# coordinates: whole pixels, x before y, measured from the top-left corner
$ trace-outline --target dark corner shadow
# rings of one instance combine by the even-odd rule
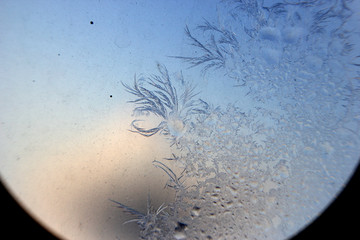
[[[359,163],[351,178],[344,189],[339,195],[319,217],[302,231],[292,238],[292,240],[307,239],[330,239],[340,235],[342,239],[354,239],[354,236],[358,236],[360,207],[360,196],[359,192],[360,186],[360,165]],[[0,192],[2,219],[1,230],[2,228],[1,236],[11,236],[10,239],[36,239],[40,240],[44,239],[51,240],[59,239],[46,230],[43,226],[36,222],[14,199],[4,186],[2,182],[0,182]]]
[[[50,240],[54,240],[59,239],[46,230],[46,229],[31,217],[15,200],[8,191],[1,180],[0,183],[1,215],[2,219],[1,228],[1,232],[0,239],[33,239],[44,240],[42,239]]]
[[[327,208],[320,216],[304,229],[291,239],[293,240],[308,239],[357,239],[359,236],[360,223],[359,225],[360,208],[360,159],[359,159],[357,168],[343,190],[338,196]]]

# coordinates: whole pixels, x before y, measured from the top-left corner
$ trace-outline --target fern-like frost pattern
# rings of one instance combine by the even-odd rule
[[[185,81],[182,74],[178,75],[177,83],[180,87],[181,91],[179,96],[177,89],[170,78],[167,68],[163,65],[157,64],[159,75],[154,75],[150,77],[137,79],[135,75],[133,86],[130,86],[123,83],[124,86],[128,92],[137,97],[136,100],[128,101],[137,105],[134,110],[134,113],[141,115],[152,114],[161,118],[162,120],[157,126],[147,129],[141,127],[137,124],[141,121],[137,119],[131,123],[132,129],[131,131],[142,135],[148,137],[158,133],[169,136],[173,143],[178,143],[179,138],[186,132],[187,126],[195,114],[206,114],[206,103],[199,99],[194,99],[198,94],[193,86]]]
[[[359,54],[355,53],[355,45],[351,36],[351,27],[347,23],[353,14],[348,5],[349,1],[281,1],[267,5],[265,1],[245,0],[225,0],[219,8],[220,15],[218,24],[205,20],[193,30],[202,32],[201,38],[186,26],[184,32],[196,54],[189,56],[171,56],[186,62],[191,67],[200,67],[203,75],[211,70],[224,71],[229,83],[254,102],[254,106],[244,109],[233,103],[220,107],[216,107],[199,99],[194,87],[183,79],[182,74],[175,78],[171,78],[165,65],[157,64],[158,74],[145,78],[135,78],[132,86],[123,84],[127,91],[137,98],[129,102],[135,104],[134,114],[139,116],[152,115],[161,119],[157,125],[150,128],[140,127],[141,119],[135,119],[131,124],[131,131],[149,137],[159,133],[171,139],[172,156],[164,156],[162,161],[153,160],[153,165],[169,178],[165,188],[176,193],[173,202],[156,210],[148,205],[148,213],[144,214],[115,201],[118,207],[136,217],[133,221],[139,224],[142,239],[284,239],[292,235],[323,209],[338,192],[345,180],[344,173],[351,172],[353,162],[358,156],[360,124],[360,107]],[[172,161],[179,169],[173,169],[167,164]]]

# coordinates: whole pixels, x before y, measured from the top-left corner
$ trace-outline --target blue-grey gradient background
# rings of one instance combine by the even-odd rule
[[[109,197],[128,204],[137,209],[145,210],[147,193],[151,192],[154,205],[158,206],[163,202],[170,202],[173,197],[172,192],[162,190],[167,178],[151,165],[151,160],[160,155],[170,154],[166,141],[160,136],[145,138],[127,131],[132,120],[132,106],[125,103],[132,97],[122,89],[121,81],[131,83],[135,75],[156,73],[156,62],[165,63],[170,72],[183,71],[185,79],[193,81],[202,91],[202,98],[221,105],[236,99],[236,90],[229,84],[223,84],[222,74],[215,73],[204,75],[178,60],[167,56],[188,54],[190,47],[183,30],[186,24],[193,26],[203,21],[203,17],[210,21],[217,21],[217,1],[201,0],[170,1],[162,0],[115,1],[105,0],[62,1],[49,0],[0,1],[0,165],[1,179],[9,188],[11,192],[32,215],[56,234],[69,239],[128,239],[137,238],[136,224],[122,225],[129,218],[108,202]],[[351,169],[356,163],[355,158],[353,163],[349,163],[344,179],[348,178]]]
[[[154,159],[159,151],[163,151],[160,137],[157,142],[128,132],[132,109],[126,102],[130,97],[123,89],[121,81],[132,82],[134,74],[153,73],[157,62],[166,62],[168,68],[178,71],[180,64],[178,60],[170,59],[166,55],[180,54],[185,41],[184,30],[185,24],[200,21],[203,16],[215,17],[216,1],[100,1],[96,0],[72,1],[17,1],[0,1],[0,4],[0,159],[1,177],[13,193],[32,214],[56,233],[70,239],[114,239],[117,235],[121,240],[130,233],[133,238],[137,235],[136,225],[121,225],[124,221],[122,212],[117,210],[108,200],[109,198],[130,202],[132,206],[141,210],[145,209],[149,187],[155,204],[163,202],[170,198],[162,192],[166,179],[163,175],[161,185],[156,180],[158,170],[153,169],[150,159]]]

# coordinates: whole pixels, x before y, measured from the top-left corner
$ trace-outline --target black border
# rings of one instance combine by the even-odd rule
[[[360,222],[359,218],[360,210],[360,164],[359,164],[353,175],[342,192],[340,194],[333,202],[317,219],[298,234],[292,238],[292,240],[307,239],[333,239],[334,237],[341,236],[341,239],[354,239],[357,235],[359,238]],[[0,185],[0,193],[2,218],[1,229],[1,236],[10,236],[11,239],[36,239],[40,240],[44,239],[49,240],[58,239],[32,218],[14,199],[4,186],[2,182]]]
[[[308,226],[302,231],[291,239],[295,240],[304,239],[360,239],[360,219],[359,221],[360,212],[360,159],[359,159],[357,168],[343,190],[324,212]]]
[[[2,218],[0,239],[3,235],[5,239],[21,239],[54,240],[58,239],[30,216],[14,199],[3,184],[1,181],[0,188],[1,210],[2,214],[1,219]]]

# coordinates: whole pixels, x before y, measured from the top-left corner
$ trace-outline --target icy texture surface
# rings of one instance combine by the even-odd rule
[[[147,114],[160,117],[160,124],[147,129],[138,126],[136,120],[132,123],[132,131],[150,137],[158,132],[170,138],[169,145],[173,150],[172,156],[163,156],[163,161],[153,161],[154,165],[169,176],[168,189],[176,192],[174,202],[165,209],[162,205],[156,210],[140,215],[141,239],[282,239],[290,237],[311,221],[319,214],[340,190],[354,166],[359,155],[359,115],[360,103],[359,58],[350,21],[353,12],[347,7],[348,1],[290,1],[266,3],[259,1],[224,1],[219,7],[219,20],[215,24],[206,20],[196,27],[185,26],[185,33],[196,52],[188,56],[172,56],[189,63],[191,67],[197,67],[205,74],[214,71],[223,71],[229,83],[239,90],[239,100],[249,99],[253,105],[242,107],[236,101],[220,107],[201,100],[196,94],[196,90],[180,76],[177,87],[164,66],[158,65],[159,74],[138,82],[136,78],[133,86],[124,85],[127,90],[138,98],[133,101],[136,105],[134,112],[143,116]],[[175,161],[178,169],[169,168],[166,161]],[[134,215],[131,208],[119,203],[119,207]]]
[[[151,136],[159,132],[164,135],[168,136],[172,139],[173,143],[177,143],[177,139],[181,137],[186,131],[187,125],[191,118],[191,116],[197,113],[205,113],[205,109],[201,109],[205,103],[200,100],[197,101],[193,98],[198,94],[194,92],[194,87],[184,81],[182,74],[179,74],[176,79],[179,86],[177,89],[172,85],[174,84],[171,80],[168,71],[164,65],[157,64],[159,75],[154,75],[150,77],[137,79],[135,75],[133,87],[123,84],[127,91],[139,98],[129,102],[131,102],[140,105],[134,109],[134,115],[153,115],[161,118],[162,121],[155,127],[147,129],[137,126],[136,122],[141,120],[134,120],[131,124],[134,130],[130,130],[147,137]],[[178,94],[178,93],[179,89],[183,90]]]

